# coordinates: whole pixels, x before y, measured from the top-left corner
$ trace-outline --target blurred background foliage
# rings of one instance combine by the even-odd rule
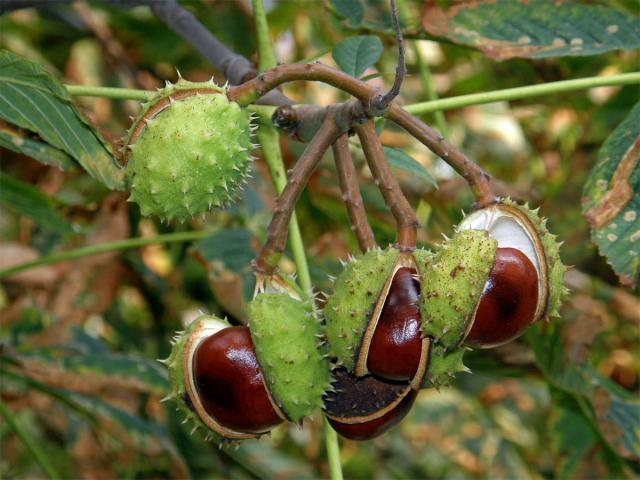
[[[0,389],[2,409],[41,450],[54,471],[66,478],[315,478],[328,476],[319,414],[303,426],[279,426],[269,438],[219,450],[180,422],[173,405],[158,403],[169,387],[166,372],[154,359],[168,356],[170,338],[202,310],[240,321],[253,290],[250,262],[264,236],[275,196],[263,159],[256,160],[254,177],[237,205],[187,224],[162,224],[154,218],[143,218],[124,192],[111,192],[61,153],[49,152],[38,137],[0,121],[2,137],[34,144],[30,156],[2,148],[0,268],[82,245],[196,229],[212,229],[214,233],[196,242],[153,245],[40,267],[4,278],[0,287]],[[540,206],[551,230],[564,241],[563,262],[574,266],[565,279],[573,294],[554,323],[532,329],[523,339],[498,349],[467,354],[473,375],[460,374],[451,389],[422,391],[410,415],[388,434],[368,443],[340,441],[345,478],[631,478],[640,474],[639,350],[640,298],[629,288],[621,287],[615,273],[590,240],[589,225],[582,215],[582,189],[605,141],[638,102],[639,86],[611,87],[449,110],[443,117],[423,116],[447,132],[447,137],[494,176],[499,194]],[[142,6],[126,9],[100,2],[38,2],[38,7],[6,11],[0,18],[1,46],[34,62],[67,83],[149,89],[177,80],[177,70],[190,81],[225,80],[189,45]],[[408,72],[400,102],[410,104],[428,99],[420,79],[417,54],[429,66],[435,91],[444,97],[560,80],[639,70],[638,50],[617,50],[591,56],[510,59],[499,62],[477,50],[443,39],[436,41],[422,27],[421,14],[448,2],[407,2]],[[382,1],[288,1],[265,1],[271,33],[280,63],[319,60],[333,65],[332,49],[343,39],[356,35],[377,35],[383,45],[381,57],[362,74],[381,86],[392,82],[397,54]],[[422,176],[395,170],[403,188],[421,217],[420,244],[436,248],[474,201],[464,181],[417,142],[390,125],[383,126],[382,142],[413,157],[437,183],[437,189]],[[330,292],[329,276],[340,272],[340,259],[357,250],[329,155],[314,175],[296,207],[316,289]],[[250,1],[200,0],[181,3],[233,51],[257,61]],[[82,97],[76,103],[99,132],[113,144],[122,137],[139,102]],[[30,478],[43,476],[41,469],[8,422],[0,424],[0,477]],[[381,246],[394,240],[394,225],[355,142],[352,146],[371,223]],[[322,84],[296,83],[285,86],[284,93],[297,102],[325,105],[346,97]],[[295,162],[305,146],[283,135],[280,143],[287,168]],[[594,2],[630,16],[639,14],[636,0]],[[284,259],[282,270],[293,271],[293,261]],[[47,162],[34,161],[36,149]]]

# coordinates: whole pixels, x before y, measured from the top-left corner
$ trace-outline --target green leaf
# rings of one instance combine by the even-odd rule
[[[360,0],[331,0],[332,6],[339,15],[348,20],[348,26],[354,28],[360,25],[364,17],[364,9]]]
[[[372,79],[382,77],[382,73],[378,72],[375,72],[368,75],[361,77],[361,80],[365,82]]]
[[[43,194],[36,188],[30,185],[15,179],[5,174],[0,173],[0,202],[9,209],[20,215],[30,218],[39,226],[44,230],[54,232],[60,234],[65,234],[71,232],[71,226],[56,209],[53,201],[48,197]]]
[[[594,387],[590,397],[596,419],[604,437],[611,446],[619,455],[631,459],[640,458],[640,401],[634,396],[606,378],[602,377],[598,372],[590,368],[587,373]]]
[[[67,170],[75,165],[73,159],[63,151],[53,147],[43,142],[21,135],[16,131],[6,128],[0,128],[0,146],[32,158],[46,165],[55,166],[62,170]]]
[[[239,273],[248,268],[255,255],[251,247],[251,243],[252,235],[250,231],[245,229],[227,229],[203,239],[197,242],[194,247],[207,261],[212,262],[216,261],[221,263],[229,270]]]
[[[0,117],[8,122],[36,133],[45,141],[54,147],[65,152],[71,156],[90,174],[111,189],[124,189],[123,171],[117,164],[106,144],[94,130],[88,125],[74,106],[62,84],[48,74],[38,65],[5,50],[0,50]]]
[[[579,404],[571,396],[553,389],[553,401],[550,418],[551,447],[555,460],[555,473],[558,478],[581,478],[580,472],[594,468],[594,463],[601,464],[598,458],[601,454],[602,449],[597,431],[581,410]]]
[[[598,162],[590,173],[583,190],[583,214],[592,226],[591,237],[618,275],[622,284],[626,286],[635,287],[640,276],[640,103],[637,103],[627,117],[610,135],[598,153]]]
[[[584,317],[576,316],[571,323],[552,322],[546,325],[536,325],[529,330],[527,337],[536,357],[537,364],[553,388],[568,398],[567,402],[573,402],[580,405],[582,412],[573,411],[565,415],[572,416],[587,416],[581,421],[588,420],[591,429],[608,444],[610,451],[615,451],[616,455],[629,458],[640,455],[640,402],[622,388],[600,375],[587,361],[586,355],[593,339],[592,333],[584,330],[590,328]],[[565,459],[573,466],[565,468],[573,469],[577,460]],[[579,444],[566,446],[572,449],[579,449]],[[618,462],[610,457],[607,462]],[[586,439],[586,435],[579,438]]]
[[[345,24],[346,27],[353,30],[365,30],[369,32],[378,32],[386,35],[392,33],[393,26],[389,10],[389,3],[385,0],[332,0],[331,3],[334,11],[340,16],[348,20]]]
[[[437,189],[437,182],[424,166],[422,165],[413,158],[402,151],[402,150],[392,147],[383,146],[383,150],[386,158],[391,166],[407,172],[417,176],[433,187]]]
[[[533,0],[526,2],[510,0],[485,0],[457,3],[445,10],[439,7],[436,0],[427,0],[423,16],[423,26],[428,34],[481,50],[488,56],[497,60],[503,60],[515,57],[535,58],[565,56],[592,55],[619,49],[632,49],[640,47],[640,21],[637,17],[599,5],[586,5],[575,2],[557,2],[546,0]]]
[[[242,442],[237,449],[228,449],[227,454],[246,467],[259,478],[268,478],[297,479],[301,480],[317,478],[310,467],[309,463],[301,460],[267,443],[254,441],[255,442]]]
[[[552,322],[545,324],[539,322],[528,330],[526,335],[529,343],[534,352],[538,366],[548,381],[558,388],[574,394],[587,394],[590,390],[591,386],[583,371],[584,359],[580,358],[580,354],[583,349],[584,345],[577,343],[565,348],[565,338],[563,338],[563,325],[559,322]],[[568,336],[569,329],[565,323],[564,332]]]
[[[145,392],[165,397],[169,389],[169,384],[166,370],[158,362],[133,354],[118,354],[109,352],[99,353],[85,353],[71,350],[68,346],[44,349],[40,348],[36,351],[28,352],[18,357],[19,361],[30,365],[37,366],[40,370],[50,372],[52,377],[84,379],[87,388],[94,386],[116,386],[141,392]]]
[[[344,72],[355,77],[359,77],[365,70],[376,62],[380,56],[383,48],[380,40],[377,36],[369,35],[364,36],[357,36],[346,38],[334,47],[332,53],[333,59]]]
[[[163,443],[170,443],[161,425],[143,420],[139,417],[130,414],[98,398],[67,390],[50,386],[45,383],[16,373],[5,365],[0,362],[0,374],[4,377],[21,383],[32,389],[38,390],[51,396],[66,406],[88,417],[96,425],[97,416],[120,425],[130,435],[139,441],[147,437],[151,439],[155,438]]]
[[[63,389],[52,387],[46,384],[18,374],[0,364],[0,374],[5,380],[9,379],[22,384],[31,389],[37,390],[50,396],[69,409],[75,411],[88,419],[94,427],[98,433],[107,434],[114,438],[120,439],[122,433],[128,436],[133,442],[126,442],[136,446],[138,450],[144,450],[147,445],[152,446],[155,441],[164,448],[176,462],[183,462],[173,442],[162,425],[153,421],[147,420],[121,409],[99,398]]]
[[[223,230],[196,243],[193,248],[208,262],[213,266],[214,270],[218,271],[223,270],[229,270],[237,274],[241,278],[243,294],[245,299],[251,299],[255,283],[255,276],[250,264],[255,256],[251,243],[253,236],[249,230],[245,229],[230,229]]]

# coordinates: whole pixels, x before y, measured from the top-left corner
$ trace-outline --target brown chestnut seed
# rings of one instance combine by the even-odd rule
[[[535,319],[538,300],[538,278],[536,268],[525,254],[514,248],[498,248],[475,315],[475,319],[465,342],[469,345],[480,348],[491,348],[508,342],[520,336]]]
[[[411,389],[404,398],[395,407],[379,418],[361,423],[344,423],[329,417],[329,422],[335,431],[347,439],[362,441],[369,440],[378,436],[385,432],[397,424],[404,418],[411,408],[417,396],[417,391]]]
[[[358,440],[366,440],[376,437],[401,421],[410,409],[417,393],[408,384],[383,381],[371,375],[358,377],[344,369],[338,369],[333,371],[333,384],[334,390],[325,396],[325,411],[330,423],[336,431],[347,438]]]
[[[249,330],[244,326],[226,328],[207,338],[201,342],[194,354],[193,369],[194,382],[202,405],[207,413],[223,426],[234,431],[249,433],[265,433],[282,421],[272,406],[255,353]]]
[[[392,281],[388,292],[370,344],[367,360],[367,367],[370,372],[385,379],[397,381],[407,381],[412,379],[416,373],[419,365],[422,352],[421,325],[419,306],[419,283],[414,277],[416,270],[412,268],[404,267],[397,270]]]

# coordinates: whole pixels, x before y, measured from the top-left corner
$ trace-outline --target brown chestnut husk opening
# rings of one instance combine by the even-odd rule
[[[283,421],[274,408],[265,384],[248,328],[244,326],[235,326],[226,328],[203,340],[195,350],[193,364],[193,375],[199,399],[205,411],[219,423],[225,427],[239,432],[258,434],[265,433]]]
[[[367,440],[380,435],[401,421],[410,410],[416,398],[418,389],[405,382],[393,382],[384,380],[372,375],[359,377],[343,368],[339,368],[333,371],[333,390],[327,393],[324,402],[326,415],[331,425],[340,435],[353,440]],[[426,347],[426,352],[422,353],[427,360],[429,356],[430,339],[426,338],[423,343]]]
[[[512,248],[497,248],[495,258],[478,305],[473,323],[465,341],[466,344],[474,347],[491,348],[511,341],[521,335],[534,320],[538,301],[538,277],[536,269],[530,260],[519,250]]]
[[[241,440],[258,437],[282,422],[286,418],[273,401],[264,381],[249,331],[246,326],[231,326],[223,320],[209,316],[203,316],[193,322],[182,335],[178,337],[167,363],[174,391],[172,395],[185,412],[195,423],[195,429],[204,424],[218,441],[227,440]]]
[[[414,388],[419,388],[425,373],[428,356],[429,340],[423,337],[421,322],[419,301],[420,297],[420,285],[417,279],[417,264],[412,252],[399,252],[394,265],[381,290],[374,306],[360,346],[355,367],[355,373],[358,377],[371,374],[388,381],[409,381]]]
[[[473,229],[486,231],[497,244],[495,256],[481,295],[468,328],[465,343],[476,348],[490,348],[510,342],[522,334],[528,326],[556,309],[550,303],[550,290],[561,291],[561,285],[551,285],[551,275],[558,276],[564,272],[564,267],[559,261],[555,240],[547,231],[543,221],[537,217],[537,212],[508,201],[475,212],[466,217],[460,225],[459,230]],[[556,278],[554,283],[561,283],[561,278]]]

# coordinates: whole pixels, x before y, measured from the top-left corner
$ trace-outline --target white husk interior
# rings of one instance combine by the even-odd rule
[[[497,208],[493,207],[477,211],[465,217],[458,227],[459,230],[471,229],[478,230],[485,230],[489,232],[490,236],[498,242],[498,248],[513,248],[517,249],[527,256],[538,272],[538,291],[542,292],[542,279],[540,273],[540,262],[533,243],[526,226],[521,223],[519,219]]]

